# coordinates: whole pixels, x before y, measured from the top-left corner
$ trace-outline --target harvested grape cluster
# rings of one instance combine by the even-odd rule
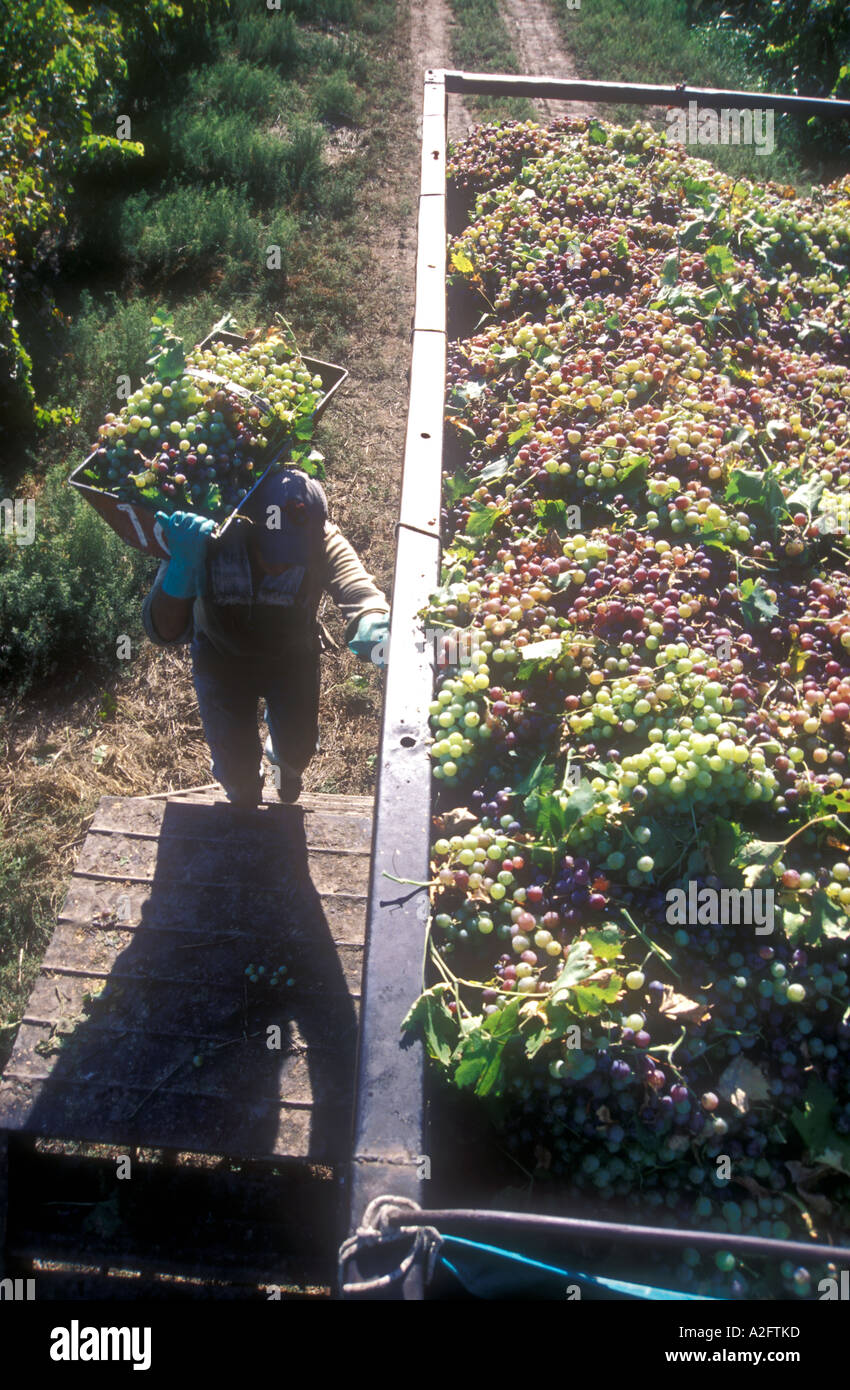
[[[318,468],[307,443],[312,433],[312,417],[323,391],[322,378],[309,372],[300,355],[276,329],[261,341],[236,348],[222,340],[184,355],[180,341],[171,337],[153,361],[154,371],[127,400],[121,412],[107,414],[84,479],[114,494],[123,502],[138,501],[154,510],[198,512],[219,521],[240,502],[271,462],[284,451],[288,460],[314,473]]]
[[[639,124],[629,131],[586,119],[482,128],[453,152],[449,177],[467,226],[449,242],[451,321],[477,327],[449,345],[442,581],[423,619],[445,633],[447,657],[430,708],[436,801],[431,931],[434,982],[407,1017],[453,1085],[484,1098],[521,1165],[598,1213],[725,1231],[837,1243],[850,1231],[850,517],[850,186],[846,179],[800,200],[788,188],[731,181]],[[813,1296],[828,1266],[686,1252],[666,1277],[670,1287],[722,1298]]]

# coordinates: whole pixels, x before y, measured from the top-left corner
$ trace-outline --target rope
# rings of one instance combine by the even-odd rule
[[[340,1246],[338,1264],[340,1285],[344,1295],[384,1291],[404,1278],[419,1258],[425,1261],[425,1282],[431,1281],[442,1238],[434,1227],[423,1225],[415,1227],[392,1224],[403,1212],[418,1213],[422,1210],[413,1200],[384,1194],[373,1199],[366,1208],[362,1224]],[[412,1245],[397,1267],[384,1275],[351,1283],[344,1282],[345,1265],[361,1251],[397,1241],[400,1234],[412,1236]]]
[[[536,1269],[568,1279],[580,1280],[595,1286],[626,1294],[631,1297],[661,1301],[718,1301],[708,1296],[669,1290],[652,1286],[578,1272],[572,1273],[563,1269],[502,1248],[459,1237],[447,1235],[442,1238],[444,1244],[451,1244],[481,1251]],[[440,1253],[441,1261],[462,1283],[466,1283],[459,1271]]]

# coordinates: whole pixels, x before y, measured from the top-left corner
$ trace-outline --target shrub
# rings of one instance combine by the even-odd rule
[[[342,72],[335,72],[324,77],[317,85],[314,96],[315,109],[320,119],[335,125],[358,125],[362,117],[364,106],[364,99],[354,86]]]
[[[298,64],[302,52],[300,35],[293,14],[271,11],[258,14],[254,11],[237,20],[235,34],[236,47],[241,58],[258,65],[273,66],[286,73],[292,72]]]
[[[299,102],[300,93],[293,85],[285,83],[276,72],[230,57],[193,72],[188,77],[187,106],[196,106],[200,103],[215,106],[227,111],[246,111],[271,118]]]
[[[126,259],[136,266],[171,274],[180,269],[210,270],[226,258],[248,261],[256,256],[262,224],[252,214],[243,190],[236,188],[182,186],[156,198],[142,192],[126,200],[121,215],[121,239]]]
[[[22,692],[52,674],[65,662],[78,666],[82,660],[110,667],[116,661],[116,644],[120,634],[139,637],[141,596],[152,575],[152,560],[126,546],[67,484],[67,468],[56,464],[48,473],[45,485],[35,502],[36,522],[33,543],[19,545],[12,532],[0,536],[0,680]]]
[[[186,122],[178,112],[171,124],[171,136],[174,154],[172,167],[182,165],[189,177],[205,180],[219,180],[245,188],[254,203],[263,205],[280,200],[287,190],[287,171],[281,141],[276,135],[258,128],[255,119],[246,111],[226,113],[208,112],[193,116]]]
[[[357,170],[350,168],[342,169],[338,168],[333,171],[333,177],[325,180],[321,190],[319,205],[322,211],[333,220],[338,220],[349,215],[353,210],[360,185],[360,176]]]
[[[322,178],[322,158],[324,143],[324,135],[320,127],[306,123],[299,123],[294,126],[284,147],[284,156],[288,189],[290,193],[306,195],[311,201],[316,198]]]
[[[79,310],[65,333],[62,363],[57,376],[57,399],[73,400],[80,417],[80,430],[74,443],[81,448],[92,440],[106,410],[115,406],[118,374],[128,374],[134,385],[145,369],[145,363],[149,353],[150,318],[155,306],[145,298],[126,299],[114,293],[97,302],[87,290],[80,297]]]

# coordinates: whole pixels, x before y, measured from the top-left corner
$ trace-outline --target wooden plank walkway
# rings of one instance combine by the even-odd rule
[[[102,798],[80,855],[56,929],[0,1084],[0,1129],[13,1134],[264,1159],[293,1159],[334,1164],[345,1157],[349,1143],[373,802],[367,797],[305,796],[294,808],[270,801],[253,812],[237,811],[219,795],[200,793],[163,799]],[[265,982],[282,963],[296,982],[291,988],[247,981],[246,965],[265,966]]]

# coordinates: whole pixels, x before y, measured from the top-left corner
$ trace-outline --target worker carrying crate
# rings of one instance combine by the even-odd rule
[[[282,801],[295,802],[301,792],[303,773],[317,747],[322,630],[316,613],[321,595],[328,591],[347,621],[346,642],[355,655],[384,665],[388,636],[389,604],[346,538],[329,519],[326,496],[320,484],[299,469],[271,469],[220,535],[214,538],[215,524],[204,516],[182,511],[157,514],[171,557],[162,563],[142,611],[146,634],[159,646],[191,642],[194,683],[204,730],[212,756],[212,771],[233,804],[252,808],[262,801],[261,749],[257,723],[257,700],[264,698],[269,735],[264,752],[278,771],[278,794]]]

